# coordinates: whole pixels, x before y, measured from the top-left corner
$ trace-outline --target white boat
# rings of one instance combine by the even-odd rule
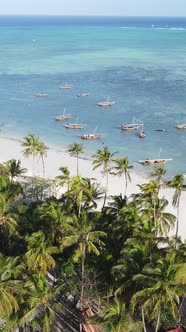
[[[81,93],[77,94],[77,97],[84,97],[90,95],[87,93]]]
[[[102,138],[102,134],[96,134],[96,132],[97,128],[95,129],[93,134],[85,134],[81,135],[81,138],[84,139],[90,140],[94,140]]]
[[[67,114],[66,111],[66,109],[64,109],[64,113],[61,115],[56,116],[55,120],[56,118],[56,121],[63,121],[70,118],[71,116],[71,114]]]
[[[37,97],[47,97],[49,95],[45,93],[38,93],[34,95]]]
[[[135,119],[135,117],[132,122],[132,123],[124,125],[121,125],[121,129],[127,131],[131,131],[136,130],[143,126],[143,124],[141,123],[134,123]]]
[[[179,129],[186,129],[186,124],[179,124],[181,125],[176,125],[176,128]]]
[[[64,127],[68,129],[81,129],[85,127],[86,125],[85,124],[75,123],[70,123],[72,124],[68,123],[70,124],[65,124]]]
[[[170,161],[173,159],[162,159],[159,158],[155,159],[151,159],[139,160],[139,164],[140,163],[144,165],[159,165],[164,164],[168,161]]]
[[[65,85],[58,86],[59,89],[71,89],[71,86],[67,83],[63,84]]]
[[[81,137],[82,139],[93,140],[99,139],[103,136],[100,134],[85,134],[81,135]]]
[[[108,97],[107,101],[98,102],[97,105],[101,107],[108,107],[113,105],[114,103],[115,105],[115,101],[111,101],[109,97]]]
[[[140,131],[139,134],[140,139],[141,138],[145,138],[146,135],[144,131]]]

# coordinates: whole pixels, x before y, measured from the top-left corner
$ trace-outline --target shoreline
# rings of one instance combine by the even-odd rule
[[[76,175],[76,157],[72,157],[65,149],[59,149],[56,147],[49,145],[47,155],[45,159],[45,170],[46,178],[54,179],[56,176],[60,174],[59,167],[65,166],[69,168],[70,176]],[[29,171],[25,174],[32,177],[32,157],[25,158],[22,153],[23,148],[21,145],[21,139],[17,137],[0,136],[0,156],[1,154],[0,162],[4,162],[11,159],[20,159],[23,168],[24,166]],[[79,159],[79,174],[84,177],[93,178],[99,183],[102,188],[104,188],[106,184],[106,177],[103,175],[101,167],[93,171],[92,163],[92,159],[80,156]],[[137,173],[134,169],[130,173],[132,181],[128,183],[127,196],[129,196],[140,191],[138,185],[144,184],[150,180],[150,178],[147,173],[141,174]],[[123,190],[123,181],[118,176],[109,175],[108,192],[108,196],[115,195],[119,195]],[[180,206],[180,212],[179,235],[184,239],[186,239],[186,225],[185,221],[186,211],[186,205],[183,204],[186,202],[186,192],[182,192]],[[161,189],[160,196],[164,196],[169,202],[166,212],[176,215],[177,211],[172,205],[172,198],[174,191],[174,189],[165,188],[167,189]],[[37,159],[35,167],[36,175],[42,177],[42,165],[41,160]],[[173,229],[169,234],[171,237],[174,233]]]

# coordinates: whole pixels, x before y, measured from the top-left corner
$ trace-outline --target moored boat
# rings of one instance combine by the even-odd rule
[[[100,134],[85,134],[81,135],[81,137],[82,139],[93,140],[99,139],[103,136]]]
[[[186,122],[185,124],[182,124],[176,125],[177,130],[178,129],[186,129]]]
[[[109,97],[108,97],[107,101],[98,102],[97,105],[101,107],[108,107],[113,105],[114,103],[115,105],[115,101],[111,101]]]
[[[71,89],[71,85],[70,85],[67,83],[66,83],[63,85],[58,86],[59,89]]]
[[[87,93],[81,93],[77,94],[77,97],[84,97],[90,95]]]
[[[139,164],[140,163],[144,165],[157,165],[164,164],[168,161],[170,161],[173,159],[162,159],[159,158],[155,159],[151,159],[139,160]]]
[[[47,97],[49,95],[45,93],[39,93],[34,95],[37,97]]]
[[[144,131],[140,131],[139,134],[140,139],[141,138],[145,138],[146,135]]]
[[[63,121],[70,118],[71,116],[71,114],[67,114],[66,111],[66,109],[64,109],[64,113],[61,115],[59,115],[55,117],[56,121]]]
[[[64,127],[68,129],[81,129],[85,127],[87,125],[83,124],[77,123],[72,123],[70,124],[65,124]]]
[[[122,130],[129,131],[137,130],[138,129],[144,125],[141,123],[137,123],[133,122],[135,121],[135,119],[134,117],[132,123],[127,124],[123,125],[120,126]]]

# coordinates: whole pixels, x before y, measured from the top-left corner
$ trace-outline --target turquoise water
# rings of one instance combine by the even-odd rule
[[[73,142],[82,142],[80,135],[84,133],[92,133],[97,126],[97,131],[104,134],[102,139],[98,141],[83,141],[87,154],[90,154],[107,144],[112,152],[117,151],[121,155],[126,155],[138,170],[138,160],[146,158],[157,158],[161,148],[161,158],[174,158],[167,165],[169,175],[181,172],[186,172],[186,130],[176,130],[175,125],[181,123],[186,123],[186,18],[117,18],[27,17],[0,17],[0,46],[1,50],[0,73],[0,121],[5,124],[3,130],[5,135],[22,137],[31,132],[37,135],[49,144],[63,147]],[[63,113],[64,108],[72,114],[70,122],[78,121],[88,124],[83,130],[75,131],[64,129],[64,122],[56,122],[54,117]],[[145,139],[139,139],[137,132],[122,132],[118,126],[131,122],[135,116],[136,121],[143,122],[146,135]],[[111,108],[99,108],[96,103],[107,99],[108,96],[116,102]],[[69,90],[61,90],[57,87],[66,81],[73,87]],[[49,94],[47,98],[36,98],[35,94],[40,92]],[[88,91],[89,97],[78,98],[75,94]],[[158,132],[154,129],[163,129],[167,132]]]

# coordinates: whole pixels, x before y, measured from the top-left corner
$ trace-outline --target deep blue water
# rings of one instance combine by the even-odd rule
[[[80,133],[91,133],[97,127],[97,132],[105,133],[103,139],[94,142],[84,141],[87,154],[91,154],[104,145],[108,145],[112,152],[118,151],[120,155],[127,155],[136,168],[140,169],[137,160],[157,157],[161,148],[161,157],[174,158],[167,166],[170,175],[180,172],[186,172],[186,130],[178,130],[174,127],[179,123],[186,123],[186,18],[166,18],[150,17],[146,18],[104,17],[18,17],[4,16],[0,18],[0,122],[5,123],[3,131],[5,135],[22,137],[31,132],[39,136],[48,144],[64,147],[73,142],[81,142]],[[74,122],[77,118],[88,125],[81,131],[72,131],[64,128],[64,123],[55,122],[55,116],[63,113],[64,108],[72,114],[70,122]],[[143,140],[139,138],[137,132],[122,132],[119,127],[121,124],[130,123],[135,116],[136,121],[143,122],[146,136]],[[117,102],[110,108],[103,109],[96,106],[97,102],[105,100],[109,97]],[[67,81],[72,86],[71,90],[61,90],[57,87]],[[48,93],[48,98],[36,98],[35,94],[41,92]],[[78,98],[75,94],[88,91],[89,97]],[[167,132],[158,132],[154,129],[165,129]]]

